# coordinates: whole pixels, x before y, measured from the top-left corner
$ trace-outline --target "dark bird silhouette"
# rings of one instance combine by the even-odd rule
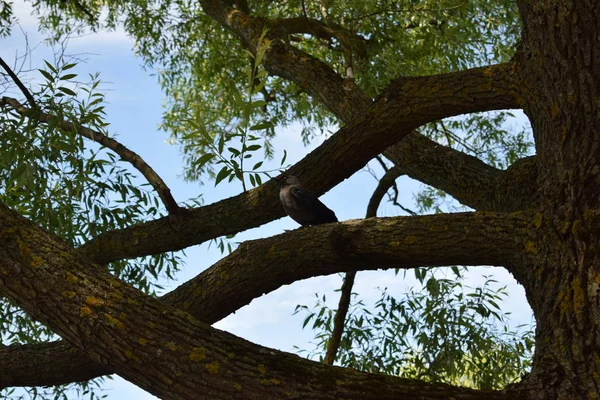
[[[303,226],[317,225],[326,223],[339,222],[334,212],[326,206],[311,192],[301,186],[297,178],[290,175],[285,175],[278,178],[274,178],[280,185],[280,199],[284,209],[291,218]]]

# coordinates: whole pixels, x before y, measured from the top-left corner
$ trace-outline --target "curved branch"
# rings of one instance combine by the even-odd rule
[[[237,250],[197,276],[161,298],[161,302],[182,309],[206,323],[214,323],[247,304],[257,297],[298,280],[314,276],[365,269],[391,268],[410,268],[426,265],[470,264],[477,265],[495,265],[508,263],[523,251],[522,230],[529,225],[529,217],[519,214],[463,213],[346,221],[341,224],[331,224],[308,228],[242,244]],[[17,348],[8,347],[0,350],[0,360],[11,360],[11,364],[0,365],[0,387],[30,384],[43,385],[72,382],[115,372],[89,360],[85,368],[85,353],[72,348],[68,350],[61,342],[41,346],[40,355],[34,357],[30,351],[22,355]],[[34,384],[25,372],[33,365],[51,365],[55,368],[36,369]],[[308,245],[314,262],[308,267],[301,256]],[[62,359],[70,360],[63,364]]]
[[[395,181],[401,176],[406,174],[404,170],[398,166],[394,166],[385,172],[383,176],[380,180],[369,201],[367,208],[366,214],[366,218],[375,217],[381,201],[390,188],[394,185]]]
[[[31,93],[18,77],[15,73],[5,61],[0,57],[0,65],[6,72],[15,83],[20,90],[26,98],[28,102],[32,108],[37,108],[36,101]]]
[[[35,119],[42,123],[56,123],[60,129],[69,132],[75,132],[82,136],[94,141],[110,149],[134,166],[143,175],[156,191],[169,213],[170,214],[177,214],[180,209],[170,192],[169,188],[155,171],[136,153],[130,150],[117,141],[97,131],[82,126],[76,127],[71,123],[45,113],[23,106],[18,100],[8,97],[2,97],[0,101],[0,106],[8,106],[22,116]]]
[[[327,345],[326,354],[324,359],[324,363],[331,366],[335,361],[344,329],[345,322],[351,300],[352,290],[356,275],[356,271],[351,271],[346,273],[341,289],[340,297],[337,310],[335,314],[333,331]],[[401,170],[397,167],[393,167],[392,169],[388,170],[380,180],[369,201],[366,214],[366,218],[376,217],[377,210],[385,194],[394,183],[397,178],[403,174]]]
[[[445,191],[463,204],[481,211],[510,212],[527,209],[537,204],[537,169],[535,163],[535,157],[530,157],[517,161],[506,170],[499,170],[486,164],[477,158],[448,147],[439,144],[414,132],[406,136],[404,140],[386,150],[385,155],[396,165],[412,178]]]
[[[282,30],[289,34],[308,34],[325,40],[336,39],[343,45],[345,49],[352,50],[357,53],[358,56],[362,58],[366,57],[368,48],[369,41],[364,37],[349,30],[340,25],[309,18],[304,17],[274,19],[269,23],[273,26],[276,26],[278,30]]]
[[[4,206],[0,206],[0,225],[3,229],[0,238],[0,292],[96,361],[104,364],[126,379],[162,398],[189,399],[200,393],[212,398],[237,398],[242,390],[246,399],[282,398],[291,392],[294,397],[314,398],[317,392],[323,399],[396,398],[405,396],[432,399],[440,397],[507,398],[505,393],[473,390],[330,367],[250,343],[201,323],[184,313],[164,304],[123,283],[106,271],[77,256],[70,247]],[[376,267],[396,264],[408,266],[411,260],[452,263],[475,259],[478,264],[494,263],[519,250],[515,238],[524,219],[509,215],[455,214],[451,216],[436,216],[365,220],[315,227],[245,244],[229,256],[229,264],[220,263],[233,275],[220,274],[218,280],[237,282],[245,274],[244,285],[254,281],[254,290],[265,287],[262,279],[248,280],[249,276],[267,268],[271,270],[273,281],[279,285],[305,277],[355,268],[365,262]],[[317,242],[320,263],[307,267],[305,263],[298,269],[298,239],[326,238]],[[260,251],[265,265],[257,264],[247,251]],[[447,254],[432,255],[444,240]],[[491,240],[507,241],[506,249],[491,245]],[[465,250],[471,252],[468,257],[458,254]],[[448,241],[457,243],[455,247],[448,247]],[[385,242],[376,244],[368,238]],[[273,271],[272,266],[286,272]],[[240,268],[240,263],[251,268]]]

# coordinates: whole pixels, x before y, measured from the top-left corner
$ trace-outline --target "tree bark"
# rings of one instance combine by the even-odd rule
[[[4,206],[0,207],[0,292],[97,362],[105,365],[123,377],[163,399],[190,399],[201,393],[207,398],[278,399],[283,398],[348,399],[360,398],[391,399],[408,395],[426,399],[443,397],[475,398],[506,398],[501,392],[481,391],[358,372],[324,365],[258,346],[200,323],[190,315],[143,294],[77,255],[70,247]],[[375,268],[396,259],[399,265],[412,254],[421,253],[425,261],[448,258],[444,262],[455,262],[461,246],[472,246],[471,253],[480,253],[478,264],[510,259],[520,250],[519,227],[527,220],[518,215],[456,214],[406,218],[409,225],[421,229],[408,229],[413,236],[406,236],[407,225],[397,218],[368,220],[315,227],[244,244],[228,257],[229,262],[211,268],[207,278],[210,282],[208,289],[248,286],[248,282],[256,283],[253,291],[267,291],[293,280],[344,269],[341,265],[365,264]],[[313,250],[317,263],[308,269],[297,253],[306,251],[298,247],[296,237],[321,237]],[[200,279],[188,283],[190,297],[211,298],[197,288],[203,286]],[[456,242],[456,252],[441,254],[434,249],[444,241]],[[504,236],[514,248],[490,246],[496,235]],[[506,231],[486,228],[495,217],[503,220]],[[216,315],[225,315],[239,306],[227,304],[215,310]],[[256,279],[255,274],[271,277],[263,287],[265,280]],[[270,264],[276,266],[266,275],[263,268]],[[414,251],[423,246],[430,248],[431,252]],[[228,284],[218,286],[215,279]],[[330,234],[314,235],[319,230]],[[404,241],[392,241],[399,235]]]

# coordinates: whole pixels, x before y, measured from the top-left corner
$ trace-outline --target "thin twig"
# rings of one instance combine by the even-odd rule
[[[9,106],[22,116],[35,119],[46,124],[54,123],[62,130],[68,132],[75,132],[102,145],[112,150],[123,159],[133,165],[143,175],[156,191],[167,210],[170,214],[175,215],[179,213],[181,209],[172,196],[169,188],[155,171],[136,153],[128,149],[117,141],[97,131],[82,126],[76,127],[71,123],[45,113],[41,112],[37,109],[28,108],[22,105],[18,100],[8,97],[2,97],[0,101],[0,107]]]
[[[7,73],[19,88],[26,98],[28,102],[32,108],[38,108],[34,98],[30,92],[25,86],[4,60],[0,56],[0,64]]]
[[[89,20],[90,23],[94,23],[95,21],[94,15],[84,6],[76,0],[73,0],[73,3],[77,9],[78,9],[88,16]]]
[[[352,294],[352,290],[356,275],[356,270],[346,273],[342,287],[338,308],[334,317],[334,325],[331,337],[328,342],[324,363],[328,365],[333,365],[339,349]],[[385,172],[372,195],[367,208],[366,218],[375,217],[380,203],[385,194],[399,176],[403,175],[402,171],[399,167],[395,166]],[[378,160],[384,165],[382,160]]]

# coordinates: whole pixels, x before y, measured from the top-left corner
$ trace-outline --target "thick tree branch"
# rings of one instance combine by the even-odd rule
[[[494,84],[496,75],[503,75],[511,65],[499,65],[494,67],[476,68],[460,72],[423,77],[408,78],[394,84],[389,92],[382,96],[352,123],[345,126],[320,146],[290,169],[289,173],[301,178],[308,188],[319,196],[364,166],[373,158],[423,124],[435,120],[464,113],[511,107],[515,100],[507,93],[496,95],[490,93],[489,86]],[[279,203],[275,182],[269,182],[261,187],[211,205],[188,211],[189,217],[174,230],[165,218],[102,235],[82,247],[82,251],[95,262],[104,263],[114,260],[182,249],[222,235],[230,234],[261,225],[284,215]],[[219,224],[213,223],[216,214],[220,216]],[[321,171],[329,171],[325,176]]]
[[[520,231],[528,226],[529,220],[525,215],[516,214],[464,213],[348,221],[342,224],[332,224],[298,230],[270,238],[244,243],[233,253],[199,275],[163,297],[161,301],[184,310],[206,323],[214,323],[250,302],[261,294],[270,292],[285,284],[314,276],[361,269],[394,268],[410,268],[425,265],[446,265],[451,264],[496,265],[508,263],[524,249]],[[11,360],[11,364],[0,364],[0,387],[30,384],[43,385],[71,382],[114,372],[89,361],[85,368],[85,354],[73,349],[69,350],[61,342],[41,346],[40,355],[33,357],[31,352],[20,353],[17,348],[0,348],[0,360]],[[39,366],[54,363],[54,368],[36,369],[35,382],[30,381],[32,374],[26,372],[34,360]],[[308,267],[301,256],[309,245],[314,262]],[[61,362],[64,356],[68,363]]]
[[[461,398],[507,398],[504,393],[478,391],[330,367],[256,345],[198,322],[188,314],[166,305],[125,284],[104,270],[77,256],[70,247],[2,205],[0,211],[0,292],[98,362],[105,364],[126,379],[164,399],[190,399],[201,393],[210,398],[238,398],[242,392],[246,399],[282,398],[287,397],[336,399],[417,397],[427,399],[439,398],[440,394]],[[261,251],[265,262],[281,269],[283,259],[286,273],[274,272],[273,280],[282,283],[293,276],[308,277],[342,269],[329,264],[340,259],[346,268],[357,264],[345,255],[348,250],[367,265],[384,266],[395,258],[394,253],[408,251],[398,257],[400,266],[409,262],[410,255],[416,255],[415,247],[436,250],[440,240],[430,240],[429,236],[452,237],[460,236],[478,244],[474,256],[478,264],[492,262],[512,254],[517,248],[499,250],[490,245],[490,235],[508,242],[507,247],[517,246],[514,222],[525,222],[516,216],[454,214],[452,220],[418,221],[415,216],[403,221],[374,219],[337,225],[321,226],[246,244],[226,258],[251,266],[252,273],[265,268],[243,253],[251,249]],[[323,264],[307,268],[288,265],[287,260],[299,262],[297,240],[292,254],[280,252],[291,244],[287,237],[315,237],[313,229],[322,230]],[[386,231],[392,230],[399,241],[383,242],[388,251],[371,253],[374,243],[365,242],[364,229],[377,238],[390,237]],[[230,276],[221,274],[218,279],[236,281],[243,271],[251,271],[234,265]],[[406,236],[407,221],[422,222],[415,236]],[[468,259],[452,249],[441,257],[456,260]],[[244,283],[252,282],[262,288],[264,279],[253,279]],[[435,258],[421,253],[424,260]],[[444,223],[453,223],[452,231]],[[502,234],[502,227],[510,229]]]
[[[463,204],[478,210],[485,211],[511,212],[533,207],[537,204],[537,169],[533,158],[529,158],[524,161],[518,161],[507,170],[503,171],[490,166],[475,157],[439,144],[423,136],[413,132],[400,142],[387,150],[385,154],[390,160],[412,178],[445,191]]]
[[[336,39],[342,44],[344,48],[356,52],[359,57],[366,57],[368,48],[369,41],[361,35],[354,33],[340,25],[329,22],[325,22],[310,18],[302,17],[295,18],[275,19],[271,21],[272,25],[278,27],[278,30],[283,30],[288,34],[308,34],[326,40]]]
[[[8,97],[2,97],[0,101],[0,107],[9,107],[20,115],[25,117],[34,119],[42,123],[56,123],[59,128],[68,132],[75,132],[82,136],[94,141],[112,150],[122,158],[132,164],[143,175],[156,191],[166,208],[170,214],[177,214],[180,210],[168,187],[156,172],[136,153],[130,150],[117,141],[97,131],[81,126],[78,127],[67,121],[61,120],[53,116],[35,109],[24,107],[18,100]]]
[[[519,213],[509,214],[483,213],[456,213],[434,215],[354,220],[302,229],[268,238],[242,243],[238,249],[199,275],[165,296],[165,300],[172,304],[181,304],[186,311],[215,322],[247,304],[259,294],[270,292],[285,284],[310,277],[357,270],[373,270],[383,268],[413,268],[421,266],[466,265],[508,265],[524,251],[521,229],[529,226],[529,218]],[[309,247],[312,261],[309,266],[302,255]],[[218,297],[229,300],[215,302]],[[267,276],[271,279],[257,279]]]

